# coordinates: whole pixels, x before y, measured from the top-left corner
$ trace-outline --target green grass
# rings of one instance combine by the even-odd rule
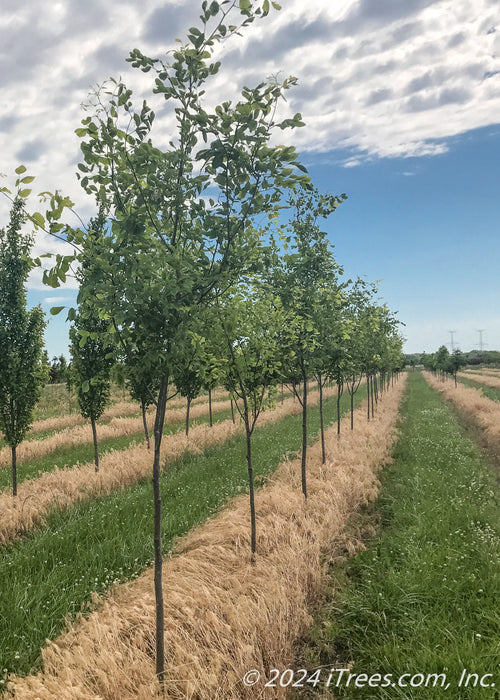
[[[80,503],[66,510],[52,512],[47,525],[0,549],[0,668],[17,673],[27,673],[39,660],[39,652],[46,639],[56,637],[63,630],[65,616],[77,613],[89,602],[92,591],[103,592],[114,582],[127,580],[137,575],[152,563],[152,499],[150,478],[129,488],[106,497]],[[245,435],[238,435],[220,446],[209,448],[200,456],[187,456],[173,464],[163,473],[161,485],[164,505],[163,540],[165,552],[170,549],[174,538],[182,535],[214,513],[228,498],[246,490]],[[253,438],[254,474],[263,478],[274,470],[287,452],[300,449],[301,415],[286,416],[280,423],[257,429]],[[309,433],[315,440],[319,429],[319,411],[316,406],[309,412]],[[336,400],[332,398],[325,402],[325,422],[330,423],[336,419]],[[348,411],[348,396],[341,401],[341,412]],[[366,393],[362,386],[355,398],[356,405]]]
[[[500,401],[500,389],[483,384],[479,378],[477,381],[461,377],[457,377],[457,380],[466,386],[476,389],[484,396],[494,401]]]
[[[498,511],[499,501],[495,478],[480,450],[459,425],[452,411],[417,373],[409,375],[409,389],[403,405],[399,440],[394,451],[394,463],[383,472],[381,495],[376,507],[382,524],[380,533],[364,551],[333,571],[331,599],[321,611],[314,626],[312,644],[303,652],[310,666],[325,664],[339,668],[353,661],[352,674],[392,674],[395,680],[403,673],[445,674],[449,688],[435,687],[405,687],[349,688],[342,682],[336,692],[342,698],[385,699],[498,698],[500,687],[499,661],[500,525]],[[481,675],[494,673],[497,689],[457,687],[463,669]]]
[[[30,462],[24,462],[18,463],[17,471],[18,485],[26,480],[39,477],[43,473],[52,471],[57,466],[61,468],[69,468],[79,463],[83,464],[93,462],[94,458],[94,451],[93,442],[69,447],[61,446],[50,453]],[[141,442],[145,441],[144,430],[131,435],[120,436],[99,441],[99,453],[100,457],[113,450],[123,450]],[[10,487],[12,482],[11,468],[0,469],[0,490]],[[174,423],[167,423],[162,434],[167,435],[183,431],[186,423],[182,421]],[[213,402],[213,415],[214,423],[229,419],[232,411],[217,411],[217,403]],[[210,422],[208,414],[189,421],[191,426]]]

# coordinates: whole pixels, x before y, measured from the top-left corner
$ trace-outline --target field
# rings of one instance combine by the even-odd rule
[[[219,391],[214,402],[214,427],[208,427],[206,397],[199,398],[188,440],[184,434],[184,406],[174,400],[165,428],[162,491],[166,509],[163,525],[164,561],[168,663],[165,688],[168,697],[255,697],[256,688],[247,688],[240,682],[247,670],[259,669],[264,697],[367,697],[354,680],[363,674],[445,674],[452,687],[464,668],[485,678],[499,671],[496,594],[500,586],[500,525],[498,519],[498,480],[480,441],[497,445],[500,406],[474,389],[411,372],[380,396],[374,419],[367,421],[364,385],[356,394],[355,431],[349,430],[350,416],[343,417],[341,436],[337,436],[335,390],[326,390],[327,462],[320,464],[318,392],[310,392],[309,498],[305,505],[300,492],[300,466],[293,455],[300,447],[300,404],[289,395],[262,416],[254,440],[257,499],[258,557],[253,565],[249,560],[248,496],[244,454],[244,433],[239,419],[233,423],[227,395]],[[135,434],[126,421],[134,421],[133,406],[118,395],[99,429],[114,425],[113,437],[107,437],[99,476],[92,472],[89,431],[72,423],[58,431],[32,432],[30,458],[20,465],[20,502],[8,494],[8,469],[2,469],[1,521],[0,620],[2,683],[17,698],[156,697],[153,658],[154,603],[152,581],[150,454],[138,429]],[[274,683],[272,669],[306,669],[312,683],[292,691]],[[331,696],[319,671],[329,666],[349,668],[353,678],[347,687],[341,678]],[[421,698],[421,686],[385,691],[381,686],[373,697]],[[70,421],[61,400],[58,413],[40,414],[39,420]],[[472,680],[459,697],[481,697]],[[440,678],[427,697],[445,697]],[[349,410],[348,396],[341,399],[342,414]]]

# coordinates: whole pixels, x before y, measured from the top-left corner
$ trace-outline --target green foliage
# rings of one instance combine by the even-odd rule
[[[102,213],[91,222],[85,245],[81,268],[78,274],[81,284],[78,297],[79,309],[74,318],[74,323],[70,331],[72,365],[81,415],[94,421],[100,417],[109,401],[110,393],[110,374],[114,361],[113,348],[109,341],[108,322],[97,314],[95,308],[87,302],[98,279],[92,261],[96,252],[102,251],[105,220]]]
[[[236,399],[237,406],[251,434],[261,411],[267,403],[272,402],[273,394],[269,390],[278,383],[283,373],[283,365],[286,360],[282,351],[290,315],[286,313],[278,297],[258,286],[235,289],[218,299],[219,322],[221,326],[224,342],[221,348],[226,369],[225,384]]]
[[[39,306],[27,312],[25,284],[32,265],[29,256],[32,243],[32,238],[21,231],[25,221],[24,204],[22,198],[16,197],[12,205],[9,225],[0,231],[0,425],[7,443],[14,448],[22,441],[31,423],[33,410],[47,377],[46,366],[43,361],[43,332],[45,325],[43,313]]]

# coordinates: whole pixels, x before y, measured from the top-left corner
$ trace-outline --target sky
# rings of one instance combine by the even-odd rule
[[[223,66],[206,91],[210,104],[236,98],[244,85],[253,86],[273,75],[298,78],[280,109],[280,117],[300,111],[307,126],[279,136],[296,146],[318,189],[349,197],[323,226],[346,276],[379,281],[380,295],[401,321],[405,352],[435,351],[442,343],[467,351],[479,347],[480,332],[485,349],[500,349],[500,238],[499,234],[500,128],[500,2],[494,0],[318,0],[283,0],[281,12],[274,11],[216,49]],[[156,112],[155,142],[166,147],[171,136],[172,119],[158,96],[151,96],[152,76],[135,70],[125,60],[130,50],[137,47],[149,56],[164,56],[197,20],[201,3],[196,0],[2,0],[0,35],[0,173],[7,174],[0,184],[12,185],[14,169],[22,163],[35,178],[33,193],[57,189],[70,196],[80,217],[86,221],[95,208],[78,184],[75,173],[80,159],[79,140],[74,132],[80,125],[89,91],[110,77],[120,78],[133,89],[139,104],[146,97]],[[41,303],[48,316],[51,305],[73,305],[77,291],[70,285],[56,290],[43,286],[39,270],[29,277],[28,304]],[[50,357],[67,352],[68,324],[63,313],[51,318],[45,334]],[[35,253],[62,252],[64,245],[39,232],[35,245]],[[7,222],[8,201],[0,200],[0,226]],[[35,210],[40,208],[35,196],[27,204]]]

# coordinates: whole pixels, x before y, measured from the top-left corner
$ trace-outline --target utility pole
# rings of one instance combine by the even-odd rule
[[[451,344],[450,342],[451,347],[451,351],[453,354],[454,348],[454,334],[458,331],[454,330],[451,330],[447,332],[450,333],[451,339]]]
[[[481,353],[483,350],[484,345],[483,340],[483,333],[487,332],[486,331],[485,329],[478,329],[479,337],[479,348]]]

